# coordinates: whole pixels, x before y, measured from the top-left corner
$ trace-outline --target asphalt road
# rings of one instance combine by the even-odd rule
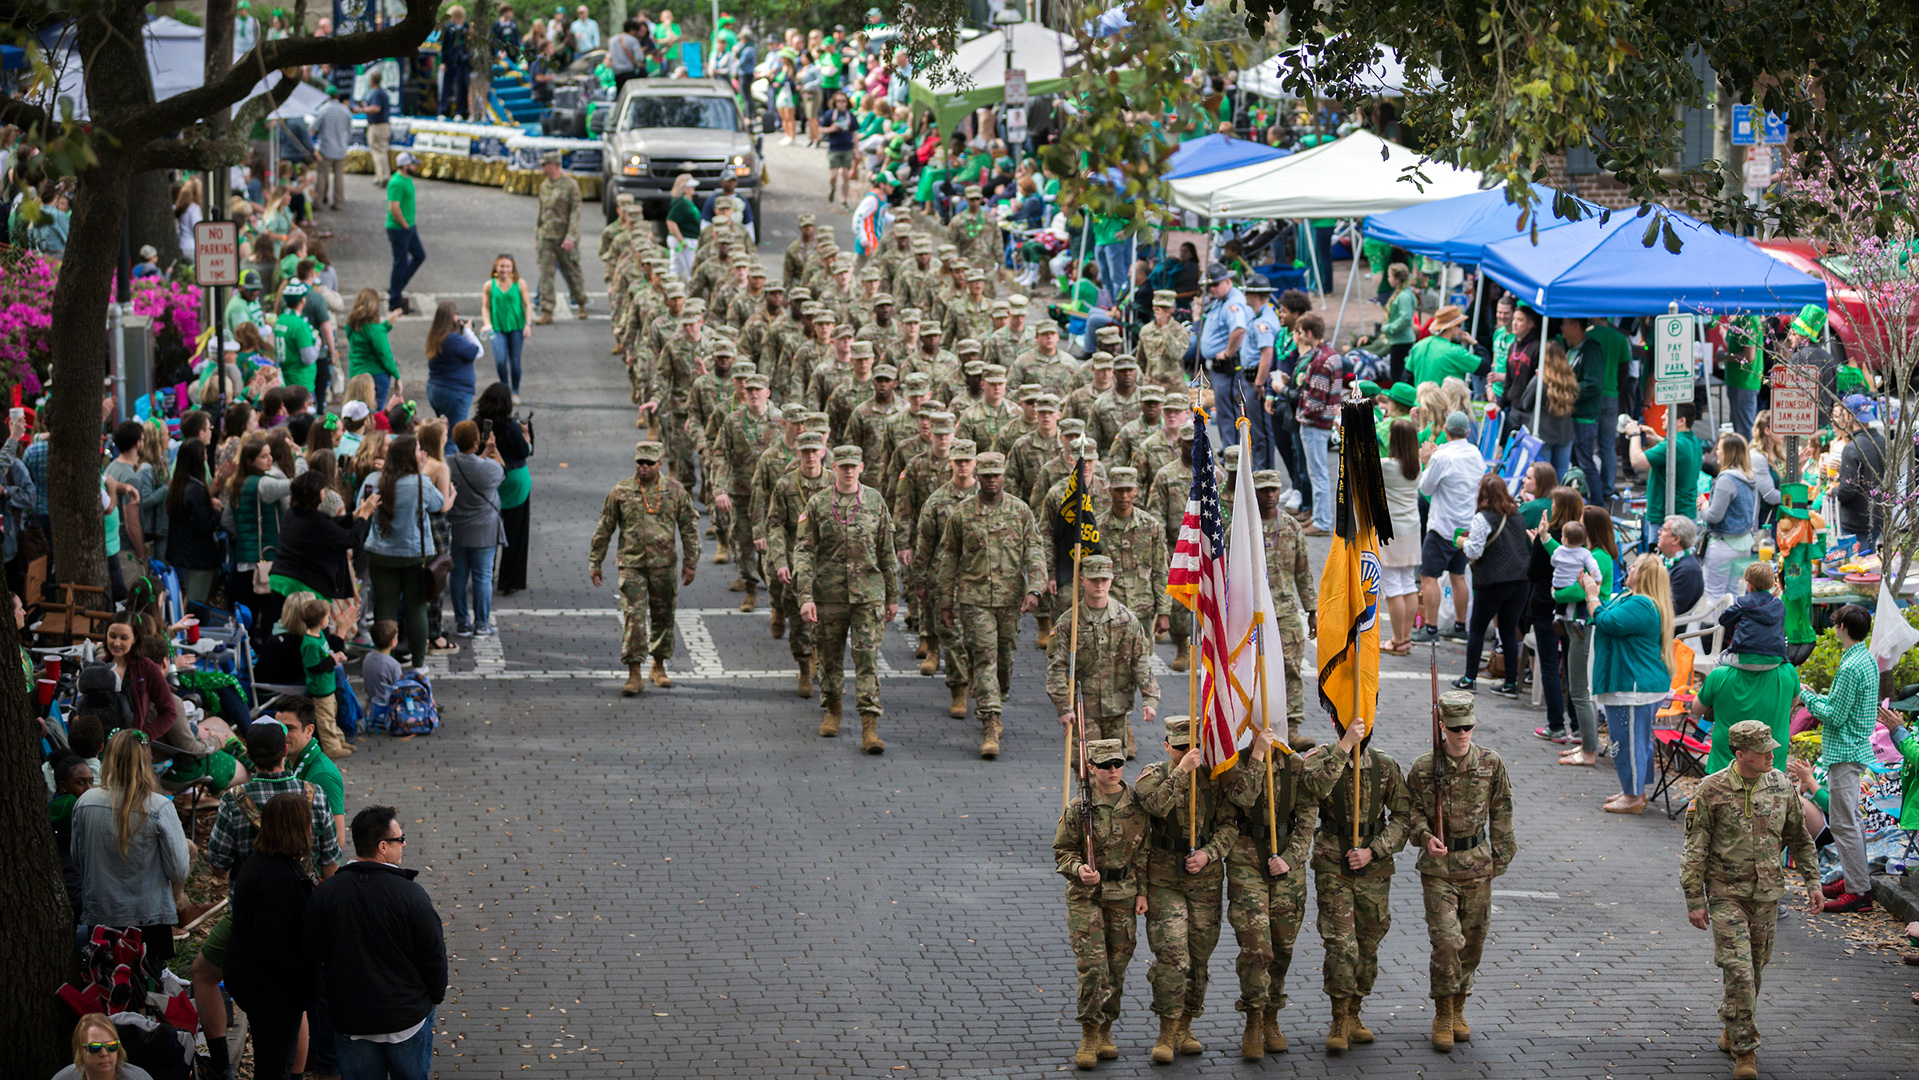
[[[345,769],[351,810],[378,801],[400,806],[411,841],[407,854],[446,922],[453,983],[437,1018],[439,1076],[1026,1077],[1068,1070],[1075,1041],[1073,967],[1049,845],[1059,806],[1059,747],[1027,621],[999,761],[978,760],[976,723],[949,719],[942,680],[918,677],[908,641],[895,632],[884,642],[885,756],[860,755],[856,738],[819,739],[817,705],[793,697],[787,643],[770,638],[763,615],[739,615],[726,570],[706,562],[682,599],[673,688],[621,700],[617,598],[587,582],[586,550],[603,493],[630,470],[633,430],[625,374],[610,348],[604,296],[593,296],[594,319],[538,327],[528,345],[522,410],[536,426],[530,589],[499,604],[500,637],[438,665],[444,728],[427,739],[367,738]],[[1445,1056],[1427,1044],[1426,944],[1411,857],[1401,858],[1376,994],[1365,1010],[1379,1042],[1332,1059],[1318,1051],[1329,1009],[1317,983],[1322,951],[1308,915],[1281,1022],[1296,1049],[1254,1065],[1238,1060],[1231,930],[1213,958],[1210,1006],[1194,1027],[1208,1049],[1159,1073],[1491,1077],[1725,1076],[1731,1065],[1715,1048],[1719,986],[1709,936],[1687,926],[1676,878],[1682,826],[1658,813],[1626,818],[1600,813],[1613,771],[1558,768],[1529,707],[1482,695],[1477,740],[1506,756],[1514,782],[1521,853],[1498,886],[1492,936],[1467,1013],[1476,1037]],[[1761,1001],[1764,1076],[1885,1078],[1918,1073],[1909,970],[1895,953],[1847,941],[1848,917],[1786,917]],[[534,200],[450,183],[422,182],[418,204],[428,259],[411,290],[474,311],[491,256],[510,250],[531,274]],[[770,146],[761,256],[776,269],[798,211],[825,211],[823,152]],[[385,286],[387,254],[371,178],[351,177],[349,211],[326,218],[344,287]],[[1426,656],[1385,659],[1379,743],[1406,765],[1428,744]],[[1151,1074],[1144,928],[1106,1076]],[[422,387],[424,320],[403,320],[393,338],[408,383]],[[600,290],[597,207],[588,207],[584,228],[588,284]],[[1183,706],[1183,676],[1165,676],[1168,712]],[[1442,677],[1457,674],[1463,649],[1440,648]],[[1140,762],[1154,759],[1159,739],[1142,725]],[[1308,730],[1331,730],[1314,708]]]

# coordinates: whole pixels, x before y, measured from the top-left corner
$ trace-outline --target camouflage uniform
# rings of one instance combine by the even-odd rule
[[[1298,521],[1282,510],[1261,522],[1266,551],[1266,566],[1268,585],[1273,595],[1275,617],[1281,642],[1286,683],[1288,735],[1296,734],[1305,717],[1304,683],[1301,671],[1307,632],[1303,611],[1316,610],[1316,583],[1308,559],[1305,539]],[[1256,486],[1279,486],[1278,472],[1263,470],[1256,475]]]
[[[842,698],[844,654],[850,635],[856,671],[855,685],[858,711],[864,718],[881,716],[877,656],[884,630],[883,607],[893,603],[899,592],[893,526],[880,492],[863,485],[854,496],[842,496],[830,485],[811,499],[799,519],[794,574],[798,604],[817,604],[817,650],[820,663],[819,680],[822,705],[836,711]],[[842,447],[834,451],[835,465],[860,459],[857,451]]]
[[[1127,423],[1137,421],[1142,399],[1140,387],[1136,385],[1131,395],[1122,395],[1117,386],[1110,388],[1095,399],[1091,407],[1091,416],[1088,421],[1088,434],[1100,448],[1102,455],[1110,456],[1109,451],[1118,433]]]
[[[1085,734],[1088,739],[1120,739],[1130,758],[1135,749],[1129,720],[1136,692],[1144,707],[1158,708],[1159,688],[1151,673],[1152,644],[1150,633],[1125,605],[1110,597],[1105,607],[1094,609],[1083,601],[1079,606],[1077,663],[1073,661],[1070,625],[1052,636],[1045,686],[1059,716],[1073,714],[1074,687],[1069,679],[1076,676],[1085,719]],[[1113,577],[1112,559],[1102,555],[1083,558],[1081,578]]]
[[[1334,1000],[1335,1028],[1342,1030],[1347,1003],[1370,995],[1377,973],[1377,948],[1390,927],[1389,894],[1394,865],[1392,856],[1404,846],[1410,808],[1403,775],[1395,761],[1379,750],[1363,748],[1357,756],[1363,779],[1359,840],[1373,851],[1373,861],[1360,871],[1350,870],[1345,857],[1353,838],[1355,763],[1335,744],[1322,749],[1339,758],[1325,763],[1333,778],[1319,799],[1320,820],[1311,865],[1314,870],[1319,932],[1326,948],[1323,971],[1325,991]]]
[[[992,330],[983,341],[983,358],[987,363],[998,364],[1007,368],[1010,376],[1014,371],[1021,357],[1033,348],[1033,337],[1031,329],[1023,325],[1019,331],[1013,330],[1009,320],[1009,325]]]
[[[974,339],[982,342],[989,337],[992,331],[991,319],[992,301],[983,295],[977,298],[968,292],[948,305],[942,325],[946,339],[955,342],[964,339]]]
[[[933,492],[920,509],[913,535],[912,558],[908,578],[915,609],[921,616],[921,635],[936,638],[944,665],[946,687],[955,694],[969,683],[968,659],[959,626],[947,627],[941,619],[927,615],[928,599],[936,596],[935,568],[938,548],[946,523],[956,508],[977,495],[978,486],[976,482],[966,489],[956,489],[950,482]],[[963,456],[975,454],[973,448],[956,444],[953,450]]]
[[[872,462],[874,487],[883,489],[887,462],[885,442],[890,420],[905,412],[905,406],[897,396],[882,406],[870,389],[870,384],[865,384],[864,396],[848,413],[842,425],[839,440],[840,444],[855,445],[862,447],[865,462]],[[875,377],[893,378],[893,370],[889,367],[875,370]]]
[[[1022,354],[1009,370],[1009,378],[1016,386],[1034,382],[1061,397],[1062,401],[1079,387],[1083,370],[1065,351],[1056,349],[1051,355],[1041,356],[1036,348]]]
[[[1017,405],[1003,399],[997,406],[984,402],[971,406],[957,416],[957,437],[973,440],[981,452],[998,452],[1005,455],[1017,436],[1016,428],[1020,421],[1021,411]]]
[[[1165,528],[1166,544],[1169,554],[1176,545],[1179,528],[1184,519],[1185,509],[1192,485],[1191,467],[1175,456],[1154,474],[1150,491],[1146,499],[1146,508],[1160,518]],[[1170,606],[1170,639],[1176,647],[1184,649],[1192,638],[1192,613],[1182,603]],[[1183,662],[1176,665],[1176,670],[1185,670]]]
[[[663,416],[662,442],[674,477],[690,489],[695,473],[696,448],[693,435],[689,428],[693,384],[700,374],[703,363],[699,340],[687,336],[683,329],[667,340],[661,351],[655,400],[661,402],[655,416]]]
[[[1157,517],[1136,507],[1124,519],[1111,513],[1100,518],[1102,550],[1114,559],[1115,573],[1112,595],[1135,613],[1150,639],[1158,618],[1176,606],[1165,593],[1170,557],[1164,539],[1164,529]]]
[[[1157,425],[1153,431],[1147,432],[1132,440],[1128,446],[1130,453],[1126,459],[1114,459],[1114,465],[1129,465],[1137,470],[1142,479],[1149,484],[1164,466],[1178,458],[1177,451],[1167,438],[1163,426]]]
[[[1237,843],[1238,830],[1226,802],[1225,782],[1181,771],[1173,762],[1156,762],[1144,768],[1134,787],[1150,818],[1149,837],[1147,935],[1154,958],[1148,970],[1153,1012],[1165,1019],[1189,1020],[1203,1013],[1209,977],[1209,961],[1219,937],[1225,861]],[[1188,717],[1176,716],[1165,719],[1166,738],[1182,754],[1188,744]],[[1201,872],[1189,875],[1183,863],[1192,850],[1188,839],[1194,835],[1209,861]],[[1188,818],[1189,788],[1197,784],[1197,818]]]
[[[784,283],[790,288],[798,285],[811,256],[816,242],[810,242],[802,238],[796,238],[786,247],[782,261],[782,275]],[[814,224],[813,215],[803,213],[800,217],[801,227]]]
[[[1008,689],[1022,603],[1027,595],[1037,593],[1043,577],[1038,530],[1028,506],[1004,491],[997,502],[990,504],[980,497],[961,504],[948,519],[940,541],[936,567],[936,612],[952,611],[968,653],[974,711],[982,725],[982,755],[997,756],[1001,726],[1002,699]],[[978,472],[983,476],[1004,470],[1003,455],[981,454]]]
[[[544,178],[539,189],[539,205],[536,231],[538,276],[538,311],[549,318],[557,303],[554,278],[556,263],[565,280],[573,306],[583,314],[587,305],[587,288],[579,261],[579,223],[583,198],[576,180],[564,171],[556,178]],[[570,249],[563,246],[569,239],[573,245]]]
[[[1134,790],[1122,784],[1119,792],[1109,795],[1096,791],[1092,795],[1091,828],[1097,869],[1103,880],[1090,886],[1079,881],[1079,869],[1086,864],[1085,798],[1074,799],[1057,826],[1053,846],[1057,872],[1069,882],[1066,891],[1069,942],[1077,961],[1077,1016],[1081,1024],[1110,1025],[1118,1016],[1123,995],[1125,975],[1137,945],[1137,900],[1148,853],[1147,837],[1150,820]],[[1117,755],[1118,746],[1099,745],[1099,751]]]
[[[915,343],[906,342],[902,336],[900,323],[896,315],[883,327],[876,321],[868,321],[856,331],[855,342],[868,342],[873,346],[876,362],[900,367],[904,364],[910,349]],[[888,294],[881,294],[878,300],[887,301],[891,299]]]
[[[1007,457],[1007,489],[1024,499],[1030,497],[1043,461],[1059,457],[1060,439],[1057,430],[1051,435],[1045,435],[1036,429],[1019,437],[1005,453]]]
[[[817,625],[801,620],[796,582],[780,584],[777,571],[784,567],[797,577],[797,542],[801,520],[810,501],[831,485],[831,477],[824,467],[815,477],[806,477],[798,467],[790,467],[772,481],[765,511],[760,522],[768,546],[763,558],[775,601],[781,606],[788,629],[790,653],[797,662],[813,658]],[[823,449],[824,439],[814,434],[813,443]],[[806,437],[802,436],[802,445],[806,445]]]
[[[711,470],[713,488],[728,493],[732,506],[727,534],[731,553],[749,590],[753,589],[761,579],[753,544],[752,485],[753,470],[760,457],[778,441],[780,436],[780,414],[770,409],[763,416],[755,417],[748,408],[742,407],[728,414],[717,427],[711,455],[706,460]],[[750,380],[764,386],[764,376],[754,374]]]
[[[590,566],[596,570],[602,563],[615,529],[620,535],[617,558],[619,595],[624,628],[622,662],[628,665],[640,664],[649,655],[662,662],[671,656],[674,644],[673,629],[682,562],[689,567],[696,562],[700,550],[696,516],[685,488],[670,477],[660,477],[652,488],[643,490],[636,479],[630,476],[616,484],[604,502],[590,548]],[[676,556],[673,543],[676,531],[681,547]]]
[[[1779,904],[1785,893],[1781,851],[1788,851],[1810,894],[1820,889],[1817,853],[1806,828],[1799,793],[1785,775],[1774,769],[1749,782],[1738,774],[1736,762],[1700,781],[1688,812],[1680,880],[1689,911],[1707,910],[1714,941],[1714,964],[1722,969],[1724,993],[1720,1012],[1729,1049],[1737,1055],[1753,1055],[1760,1042],[1756,1019],[1756,996],[1773,947]],[[1777,746],[1763,721],[1743,721],[1734,725],[1728,741],[1734,750],[1762,750]]]
[[[1446,757],[1444,781],[1444,837],[1449,854],[1436,857],[1423,849],[1436,834],[1433,812],[1441,781],[1436,778],[1433,750],[1416,759],[1406,777],[1410,807],[1408,844],[1421,851],[1417,861],[1432,952],[1430,964],[1430,995],[1455,1018],[1471,990],[1489,926],[1492,880],[1505,872],[1516,852],[1510,783],[1504,763],[1494,751],[1474,744],[1463,758]],[[1450,691],[1440,697],[1442,721],[1447,727],[1473,723],[1473,695],[1463,691]]]
[[[1163,329],[1156,322],[1143,326],[1138,332],[1134,355],[1141,364],[1143,378],[1153,380],[1169,390],[1183,390],[1186,384],[1183,362],[1192,340],[1190,327],[1172,318]],[[1163,298],[1169,302],[1173,299],[1170,293]],[[1160,297],[1156,293],[1155,304],[1159,303]]]

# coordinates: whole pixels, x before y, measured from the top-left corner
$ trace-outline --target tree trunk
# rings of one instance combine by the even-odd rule
[[[150,170],[132,176],[128,209],[128,224],[131,246],[137,262],[137,252],[142,245],[152,245],[158,252],[162,266],[169,266],[180,257],[177,222],[173,216],[170,186],[166,173],[161,170]]]
[[[496,18],[495,3],[491,0],[474,0],[468,26],[469,102],[468,116],[473,123],[487,123],[493,56],[491,42],[491,27]]]

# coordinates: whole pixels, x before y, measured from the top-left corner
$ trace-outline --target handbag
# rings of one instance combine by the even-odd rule
[[[452,568],[451,552],[442,552],[429,556],[426,546],[430,526],[424,509],[423,490],[423,479],[416,473],[416,497],[418,504],[421,554],[427,578],[425,593],[428,603],[438,600],[445,590]]]
[[[268,549],[263,543],[263,523],[257,485],[255,491],[257,557],[252,572],[253,591],[257,595],[271,592],[270,578],[274,561],[266,557]],[[276,525],[279,519],[276,509]]]

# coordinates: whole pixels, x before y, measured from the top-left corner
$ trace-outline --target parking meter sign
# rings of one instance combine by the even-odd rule
[[[237,223],[230,221],[203,221],[195,225],[195,283],[202,286],[237,286],[240,273],[240,258]]]
[[[1653,404],[1668,405],[1694,401],[1694,344],[1695,316],[1690,314],[1656,316],[1654,320],[1654,346],[1653,365],[1654,383]]]

